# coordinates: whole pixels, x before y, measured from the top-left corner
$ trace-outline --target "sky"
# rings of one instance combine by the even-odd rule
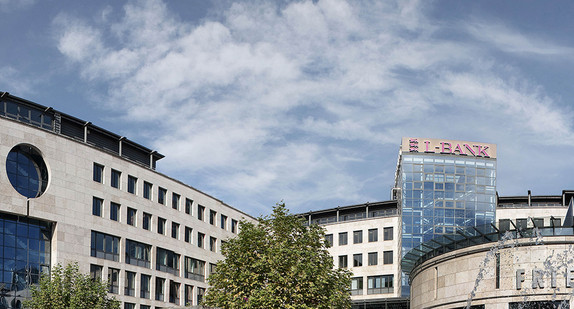
[[[353,1],[335,0],[299,1],[158,1],[0,0],[0,90],[59,110],[126,137],[165,155],[156,169],[254,216],[269,214],[275,203],[283,201],[293,213],[390,199],[400,142],[403,136],[497,143],[497,192],[502,195],[558,195],[565,189],[574,189],[574,103],[574,35],[574,1]]]

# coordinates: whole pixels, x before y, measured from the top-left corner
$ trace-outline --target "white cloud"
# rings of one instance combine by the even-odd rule
[[[295,209],[307,210],[317,203],[354,203],[388,198],[388,184],[380,184],[381,194],[365,192],[366,181],[381,181],[376,176],[384,171],[373,171],[368,176],[356,174],[353,167],[366,153],[370,155],[383,144],[394,153],[401,136],[443,137],[501,142],[512,141],[514,133],[530,136],[530,143],[555,143],[559,140],[572,141],[571,111],[559,108],[536,84],[532,87],[518,74],[501,66],[487,51],[476,49],[476,41],[462,42],[438,38],[434,34],[443,29],[425,16],[425,7],[417,1],[355,2],[339,0],[303,1],[277,5],[266,2],[238,2],[221,12],[218,18],[206,19],[196,25],[175,19],[164,3],[149,1],[126,4],[123,19],[107,23],[90,25],[62,17],[57,22],[62,31],[58,39],[58,49],[76,65],[86,79],[106,83],[109,88],[109,106],[120,111],[140,131],[132,133],[148,137],[154,146],[167,156],[161,164],[170,174],[176,172],[206,183],[209,188],[200,188],[234,199],[225,201],[241,208],[254,204],[262,209],[281,199],[292,202]],[[509,38],[516,50],[535,53],[559,52],[560,48],[536,49],[528,36],[509,35],[508,31],[490,41],[510,51],[502,42]],[[483,43],[485,34],[497,30],[474,23],[466,28]],[[500,126],[510,129],[501,133]]]

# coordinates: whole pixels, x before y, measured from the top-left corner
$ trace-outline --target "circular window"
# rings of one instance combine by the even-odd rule
[[[33,146],[25,144],[20,144],[11,149],[7,157],[6,168],[8,177],[10,182],[17,192],[28,198],[35,198],[40,196],[45,192],[48,181],[48,174],[46,165],[39,151]]]

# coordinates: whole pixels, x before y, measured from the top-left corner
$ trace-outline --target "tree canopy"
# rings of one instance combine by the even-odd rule
[[[120,302],[113,297],[108,297],[108,291],[107,284],[99,279],[92,279],[89,275],[81,273],[77,263],[71,263],[63,267],[59,264],[53,267],[51,271],[51,275],[43,275],[38,285],[31,286],[31,290],[32,298],[24,303],[26,308],[43,309],[62,309],[66,308],[85,309],[120,309]]]
[[[302,219],[289,214],[284,204],[277,204],[270,216],[258,218],[257,223],[242,221],[240,232],[236,238],[231,239],[222,246],[222,252],[225,258],[217,263],[214,273],[207,279],[210,286],[204,298],[203,305],[226,308],[350,308],[350,273],[346,270],[333,267],[333,259],[326,249],[324,229],[317,225],[306,226]]]

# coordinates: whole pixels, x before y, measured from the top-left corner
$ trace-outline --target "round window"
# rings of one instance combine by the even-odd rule
[[[33,146],[25,144],[20,144],[11,149],[7,157],[6,166],[7,174],[10,182],[16,191],[28,198],[35,198],[40,196],[45,192],[48,182],[48,173],[46,165],[39,151]]]

